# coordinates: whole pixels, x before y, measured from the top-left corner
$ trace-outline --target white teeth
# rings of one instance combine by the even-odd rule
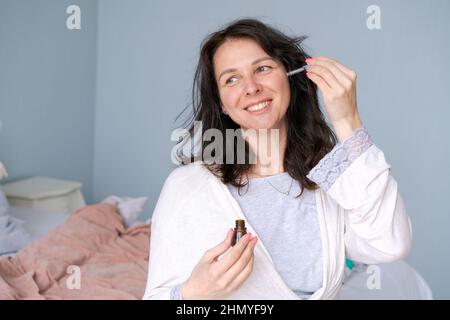
[[[263,102],[253,106],[247,108],[248,111],[257,111],[262,109],[268,105],[270,101],[266,101],[264,102]]]

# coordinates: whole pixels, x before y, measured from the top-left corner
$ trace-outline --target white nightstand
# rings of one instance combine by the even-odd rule
[[[35,177],[17,181],[4,184],[2,188],[11,206],[36,208],[47,212],[64,213],[68,214],[85,205],[85,201],[81,191],[82,184],[79,182],[55,179],[46,177]]]

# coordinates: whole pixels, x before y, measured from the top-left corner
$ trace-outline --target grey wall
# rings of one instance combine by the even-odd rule
[[[246,16],[259,18],[291,34],[306,34],[311,37],[305,42],[311,54],[333,57],[358,72],[358,103],[361,115],[375,142],[384,152],[397,180],[413,223],[414,235],[413,250],[408,260],[430,284],[437,298],[450,298],[450,278],[446,271],[450,262],[449,208],[446,199],[450,193],[449,142],[450,130],[446,123],[450,116],[449,59],[450,2],[446,0],[422,1],[373,1],[357,0],[333,1],[234,1],[100,0],[97,8],[94,1],[77,1],[83,12],[83,29],[78,34],[61,27],[66,16],[59,17],[69,3],[65,1],[0,1],[0,119],[3,124],[0,134],[0,156],[14,177],[38,173],[75,177],[86,184],[85,193],[95,202],[110,194],[133,196],[147,195],[150,199],[144,217],[150,217],[164,180],[173,166],[170,160],[170,132],[179,125],[172,122],[189,101],[191,85],[200,42],[209,33],[233,19]],[[371,3],[381,7],[382,30],[369,31],[366,26],[366,9]],[[97,64],[95,60],[95,29],[98,21]]]
[[[97,5],[95,1],[84,0],[76,2],[83,8],[82,16],[83,22],[81,30],[67,30],[66,25],[66,9],[73,1],[49,0],[31,1],[0,0],[0,159],[6,166],[11,180],[37,175],[66,179],[73,179],[83,183],[83,191],[87,201],[91,201],[92,187],[94,117],[95,92]]]

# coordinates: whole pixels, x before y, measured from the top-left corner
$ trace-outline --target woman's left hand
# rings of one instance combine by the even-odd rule
[[[324,57],[316,57],[305,60],[309,67],[307,73],[307,77],[317,85],[321,91],[323,96],[325,108],[327,112],[328,117],[334,128],[338,139],[342,142],[347,138],[352,135],[354,131],[362,125],[357,108],[356,95],[356,73],[334,60]]]

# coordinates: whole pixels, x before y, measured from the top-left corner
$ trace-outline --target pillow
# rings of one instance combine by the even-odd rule
[[[30,242],[31,236],[23,226],[23,221],[12,217],[7,214],[0,216],[0,255],[9,254],[14,253],[21,249]]]
[[[111,204],[117,206],[119,212],[123,218],[126,226],[129,227],[133,225],[137,220],[138,217],[143,210],[145,205],[148,200],[148,197],[133,198],[125,197],[120,197],[112,195],[103,200],[102,203],[106,203]]]
[[[24,222],[9,215],[9,204],[4,193],[0,188],[0,255],[12,253],[16,252],[25,246],[30,240],[30,235],[23,226]]]

